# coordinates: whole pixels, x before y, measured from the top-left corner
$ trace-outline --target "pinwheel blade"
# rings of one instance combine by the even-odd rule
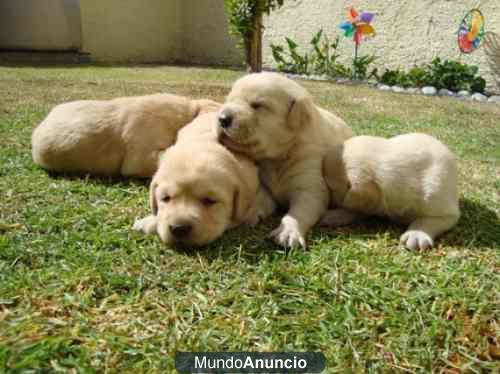
[[[476,38],[479,33],[481,26],[481,19],[479,16],[475,15],[474,16],[472,20],[472,23],[470,31],[468,34],[468,38],[471,42]]]
[[[344,22],[339,25],[339,28],[345,31],[353,29],[353,24],[350,22]]]
[[[353,22],[353,23],[358,21],[359,14],[354,7],[352,7],[349,9],[349,13],[348,15],[351,22]]]
[[[374,14],[369,12],[365,12],[363,11],[360,18],[362,22],[367,23],[371,23],[375,15]]]
[[[473,46],[472,42],[468,39],[467,35],[463,35],[463,36],[459,38],[459,45],[462,52],[467,53],[471,52],[473,48]]]
[[[349,22],[345,22],[338,26],[343,30],[344,30],[344,36],[347,37],[352,37],[353,33],[354,33],[355,29],[353,24]]]
[[[365,36],[375,35],[375,29],[370,25],[366,23],[362,23],[357,25],[357,29],[359,32],[361,34]]]

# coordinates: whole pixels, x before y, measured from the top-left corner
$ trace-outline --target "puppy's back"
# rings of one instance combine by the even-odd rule
[[[114,151],[123,148],[120,134],[114,123],[119,120],[119,113],[115,112],[116,107],[107,101],[89,100],[82,100],[61,104],[53,108],[46,117],[34,130],[32,136],[32,154],[34,162],[47,169],[57,171],[86,171],[100,173],[110,172],[118,167],[123,154]],[[109,150],[106,160],[91,162],[95,160],[92,155]]]
[[[397,136],[389,139],[367,136],[356,137],[346,141],[343,146],[342,159],[349,186],[355,185],[362,192],[365,187],[370,185],[375,186],[380,193],[379,209],[380,213],[396,218],[425,214],[456,214],[458,210],[457,169],[455,156],[447,147],[436,139],[426,134],[413,133]]]
[[[458,214],[458,170],[456,157],[444,144],[430,135],[418,133],[411,133],[394,137],[388,140],[388,152],[381,153],[381,165],[388,165],[379,172],[391,174],[391,178],[386,178],[385,188],[389,189],[392,185],[393,193],[406,193],[416,201],[421,202],[421,206],[427,214]],[[397,173],[395,176],[392,170]]]
[[[155,153],[173,144],[178,130],[190,122],[202,111],[216,110],[217,103],[207,100],[191,100],[182,96],[167,94],[155,94],[151,95],[115,98],[111,100],[87,100],[70,102],[56,106],[33,132],[32,139],[32,153],[34,162],[47,169],[62,172],[86,172],[102,175],[117,175],[123,172],[123,165],[127,164],[127,175],[143,176],[149,170],[155,170],[156,162]]]

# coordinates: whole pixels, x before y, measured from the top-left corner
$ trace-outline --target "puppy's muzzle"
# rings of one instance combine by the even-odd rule
[[[193,228],[192,225],[188,224],[174,224],[169,226],[169,229],[173,237],[178,240],[182,240],[187,238],[190,234],[191,233]]]
[[[223,129],[227,129],[231,127],[233,123],[234,117],[232,114],[226,111],[223,111],[223,112],[219,114],[218,120],[219,122],[219,126]]]

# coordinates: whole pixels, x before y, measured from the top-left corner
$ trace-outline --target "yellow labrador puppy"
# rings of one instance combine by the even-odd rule
[[[322,224],[336,226],[349,224],[361,216],[371,215],[384,216],[404,224],[409,224],[407,231],[401,236],[401,241],[410,249],[426,249],[432,247],[435,238],[455,225],[459,217],[459,211],[457,181],[457,163],[455,157],[447,147],[429,135],[415,133],[397,136],[389,139],[369,136],[360,136],[349,139],[342,145],[337,145],[331,148],[324,160],[324,175],[331,192],[332,204],[336,209],[329,211],[322,219]]]
[[[73,172],[109,176],[121,175],[125,176],[148,177],[153,175],[157,166],[159,153],[174,143],[178,130],[190,122],[201,113],[218,110],[220,104],[209,100],[192,100],[179,96],[167,94],[157,94],[144,96],[119,98],[111,100],[85,100],[66,103],[56,106],[33,132],[32,139],[32,153],[34,162],[46,169],[61,172]]]
[[[338,117],[316,106],[308,92],[296,82],[276,73],[248,74],[236,82],[219,113],[218,133],[221,142],[232,150],[246,154],[259,162],[261,179],[277,202],[288,207],[288,213],[282,218],[280,226],[271,234],[279,244],[290,247],[299,246],[306,247],[305,235],[328,208],[329,193],[322,174],[322,161],[326,152],[332,144],[341,143],[352,135],[350,128]]]
[[[260,186],[257,167],[252,161],[245,156],[234,154],[218,143],[214,125],[217,121],[217,113],[210,113],[198,117],[179,132],[177,142],[162,155],[158,170],[153,178],[150,189],[150,203],[153,214],[134,223],[134,229],[149,234],[157,232],[163,242],[172,244],[205,245],[220,237],[226,229],[245,223],[256,224],[260,218],[264,218],[273,212],[275,205],[269,194]]]

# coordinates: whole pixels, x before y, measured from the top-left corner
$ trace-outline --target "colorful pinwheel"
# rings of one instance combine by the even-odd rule
[[[463,53],[469,54],[476,50],[480,45],[483,38],[485,34],[484,25],[484,19],[483,15],[479,9],[473,9],[465,16],[460,25],[458,33],[458,44],[461,51]]]
[[[357,72],[358,50],[360,45],[363,37],[375,36],[375,32],[374,28],[370,24],[374,17],[373,13],[366,12],[358,13],[355,8],[351,7],[349,10],[348,15],[349,20],[338,26],[344,31],[344,36],[349,37],[353,37],[355,45],[354,59],[353,68],[353,79],[357,79]]]
[[[364,12],[360,14],[355,9],[351,7],[349,10],[348,15],[349,20],[343,23],[339,26],[344,32],[344,36],[348,37],[352,37],[357,47],[359,46],[363,37],[374,36],[375,34],[375,30],[370,24],[374,17],[374,13]]]

